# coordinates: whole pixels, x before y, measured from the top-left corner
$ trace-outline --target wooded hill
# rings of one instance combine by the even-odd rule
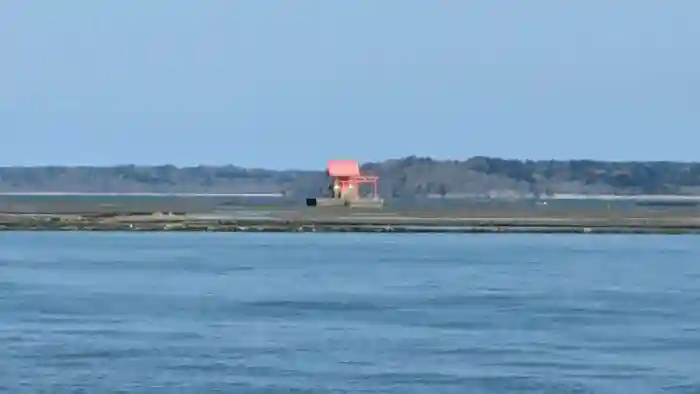
[[[380,176],[380,192],[383,196],[399,198],[430,195],[451,197],[470,196],[525,196],[558,193],[575,194],[685,194],[700,195],[700,163],[668,162],[609,162],[585,160],[551,161],[547,160],[535,161],[509,160],[489,157],[474,157],[465,161],[444,161],[414,156],[363,165],[362,171]],[[109,167],[0,167],[0,192],[133,192],[250,193],[283,192],[289,195],[316,195],[326,188],[328,180],[322,168],[316,171],[248,169],[235,166],[204,166],[180,168],[171,165],[155,166],[138,166],[129,165]]]

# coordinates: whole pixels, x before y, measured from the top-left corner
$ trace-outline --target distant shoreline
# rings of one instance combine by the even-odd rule
[[[604,201],[633,200],[675,201],[700,199],[700,162],[660,161],[624,161],[527,159],[516,159],[482,156],[475,156],[459,160],[412,156],[360,163],[362,174],[379,176],[379,194],[384,198],[454,199],[471,198],[575,200],[600,200]],[[328,186],[329,178],[323,162],[313,168],[297,169],[248,168],[231,164],[177,166],[169,164],[151,165],[116,164],[100,166],[78,165],[0,166],[0,190],[19,192],[26,190],[55,195],[55,191],[120,191],[177,195],[185,192],[200,195],[258,192],[281,193],[299,198],[313,197]]]
[[[265,217],[250,217],[244,218],[207,216],[167,215],[92,216],[68,215],[23,215],[1,215],[0,220],[0,231],[70,231],[191,232],[326,232],[399,233],[534,233],[544,234],[563,233],[596,234],[700,234],[700,224],[697,220],[677,218],[558,218],[550,217],[528,218],[503,218],[389,217],[327,217],[321,218],[303,217],[293,218]]]
[[[126,192],[115,192],[111,193],[107,192],[0,192],[0,197],[5,196],[47,196],[70,197],[75,196],[98,197],[119,197],[123,196],[144,197],[284,197],[283,193],[162,193],[136,192],[132,193]]]
[[[601,194],[565,194],[544,195],[537,197],[533,196],[505,197],[492,196],[487,200],[500,201],[539,201],[543,202],[554,201],[591,201],[612,202],[616,201],[645,202],[668,202],[695,201],[700,202],[700,195],[652,194],[623,195]],[[283,198],[287,196],[283,193],[201,193],[179,192],[51,192],[0,192],[0,197],[28,197],[37,196],[60,197],[244,197],[267,198]],[[435,196],[431,195],[424,198],[430,200],[450,200],[479,201],[484,200],[484,196],[471,195],[459,196]]]

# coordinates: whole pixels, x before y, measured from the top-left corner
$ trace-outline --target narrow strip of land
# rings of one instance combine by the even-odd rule
[[[241,217],[222,215],[131,215],[113,216],[0,214],[0,231],[181,231],[240,232],[404,232],[408,233],[425,232],[477,233],[492,232],[507,233],[511,232],[526,233],[660,233],[665,234],[700,233],[700,217],[607,217],[603,216],[579,217],[508,217],[502,216],[456,217],[385,215],[286,215],[251,217]]]

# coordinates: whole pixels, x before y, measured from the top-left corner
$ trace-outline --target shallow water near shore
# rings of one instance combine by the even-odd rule
[[[546,393],[695,393],[700,391],[700,238],[694,236],[614,235],[303,234],[11,232],[0,235],[0,392],[21,393],[127,392],[140,393],[194,393],[214,391],[244,393]]]

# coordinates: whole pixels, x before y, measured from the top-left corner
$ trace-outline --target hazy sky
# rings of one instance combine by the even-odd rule
[[[354,158],[363,161],[415,155],[457,159],[480,155],[541,159],[560,158],[700,160],[700,1],[590,0],[586,1],[428,0],[279,1],[189,0],[48,1],[2,0],[0,12],[0,165],[155,163],[192,164],[232,164],[263,167],[321,168],[329,158]]]

